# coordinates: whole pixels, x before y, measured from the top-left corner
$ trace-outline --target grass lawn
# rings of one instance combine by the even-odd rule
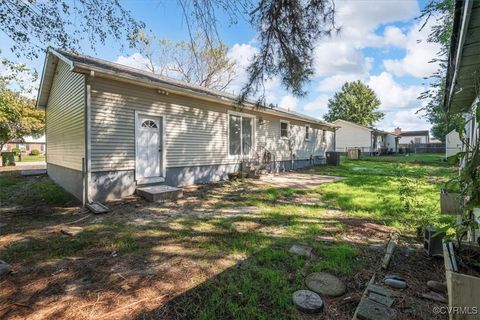
[[[321,186],[317,191],[323,195],[323,199],[330,205],[337,206],[351,215],[369,217],[388,225],[395,226],[403,232],[409,234],[413,234],[417,228],[429,225],[443,226],[453,221],[450,215],[439,215],[439,191],[442,185],[456,175],[456,169],[442,160],[442,155],[434,154],[421,154],[414,156],[402,156],[368,157],[355,161],[349,161],[343,158],[341,167],[323,167],[316,171],[319,173],[342,176],[347,178],[341,182]]]
[[[123,202],[110,203],[111,213],[99,216],[90,215],[75,207],[53,208],[68,201],[67,195],[46,178],[25,178],[12,174],[0,174],[0,189],[9,191],[0,198],[3,227],[0,236],[0,258],[12,264],[17,272],[1,281],[0,301],[24,304],[30,308],[12,305],[0,309],[0,318],[30,317],[45,318],[220,319],[286,319],[305,318],[292,305],[291,296],[294,291],[305,288],[304,277],[312,271],[329,271],[346,282],[348,290],[343,298],[325,298],[324,319],[351,319],[365,284],[375,272],[381,277],[377,267],[384,252],[372,249],[371,244],[384,243],[392,231],[401,230],[404,245],[414,245],[417,227],[432,223],[441,226],[453,218],[439,215],[438,192],[440,185],[455,173],[455,169],[431,157],[418,162],[390,157],[387,162],[372,158],[358,161],[342,161],[341,167],[318,167],[311,173],[346,177],[341,181],[307,190],[261,185],[249,180],[212,184],[185,191],[185,199],[161,204],[149,203],[134,197]],[[431,302],[416,298],[419,289],[414,285],[430,279],[442,280],[442,261],[425,259],[420,251],[410,256],[396,255],[389,271],[403,275],[411,285],[404,293],[403,303],[414,307],[401,311],[406,318],[412,318],[410,312],[422,319],[442,319],[442,315],[433,315]],[[314,257],[308,258],[292,254],[288,250],[292,244],[304,244],[313,247]],[[38,210],[12,210],[8,208],[38,203]],[[60,231],[75,227],[78,233],[72,237]],[[318,241],[318,236],[332,236],[334,241]],[[30,189],[24,196],[20,188]]]
[[[20,162],[45,162],[45,156],[43,155],[34,156],[30,155],[23,155],[22,157],[22,161]],[[16,161],[18,161],[18,157],[14,157],[16,158]]]

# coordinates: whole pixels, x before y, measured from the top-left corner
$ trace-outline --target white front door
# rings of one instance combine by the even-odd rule
[[[136,133],[136,177],[137,183],[150,183],[163,181],[162,174],[162,132],[162,118],[146,115],[138,114],[136,124],[137,128]]]

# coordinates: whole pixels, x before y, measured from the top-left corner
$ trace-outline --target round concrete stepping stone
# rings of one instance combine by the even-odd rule
[[[342,295],[346,292],[346,287],[345,283],[335,276],[331,274],[322,272],[316,272],[308,275],[306,279],[306,284],[309,289],[319,294],[328,296],[337,297]]]
[[[446,284],[438,281],[433,280],[429,280],[427,283],[427,287],[431,290],[437,293],[446,293],[447,291],[447,289]]]
[[[11,272],[12,272],[12,270],[11,266],[7,263],[1,260],[0,261],[0,276],[7,274]]]
[[[307,313],[317,313],[323,311],[323,302],[320,296],[316,293],[312,291],[308,290],[299,290],[294,292],[292,297],[295,305],[300,311]]]
[[[385,279],[384,282],[387,285],[391,287],[401,289],[405,289],[407,286],[406,282],[404,281],[394,279],[388,278],[390,279]]]

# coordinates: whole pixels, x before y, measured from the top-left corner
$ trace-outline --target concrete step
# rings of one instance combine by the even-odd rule
[[[183,189],[166,185],[156,185],[154,186],[140,187],[136,188],[136,193],[146,199],[150,201],[155,202],[169,200],[175,200],[179,198],[183,197]]]
[[[47,170],[45,169],[23,169],[25,170],[21,170],[20,173],[23,176],[32,176],[43,175],[47,174]]]

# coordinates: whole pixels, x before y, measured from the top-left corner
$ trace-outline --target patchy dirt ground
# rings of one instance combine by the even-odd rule
[[[150,203],[136,197],[108,204],[112,210],[109,214],[95,216],[79,208],[19,207],[3,208],[1,212],[0,255],[15,268],[13,273],[0,278],[0,319],[176,319],[207,318],[211,309],[217,310],[215,314],[222,315],[222,309],[229,309],[231,301],[241,301],[269,314],[275,319],[296,317],[304,319],[351,319],[366,284],[373,274],[381,281],[386,273],[406,277],[409,288],[398,291],[395,306],[400,319],[445,319],[432,313],[434,303],[420,298],[428,280],[443,280],[443,262],[425,256],[415,238],[403,237],[387,273],[378,269],[384,253],[383,245],[395,230],[372,219],[354,217],[336,208],[325,207],[319,193],[274,188],[268,182],[246,181],[202,185],[186,189],[182,200],[160,204]],[[348,290],[344,296],[333,299],[325,298],[326,308],[322,315],[308,316],[295,311],[288,296],[295,290],[305,288],[303,278],[319,268],[335,273],[346,282]],[[313,247],[316,259],[291,256],[287,249],[294,243],[305,243]],[[276,295],[284,300],[275,300]]]

